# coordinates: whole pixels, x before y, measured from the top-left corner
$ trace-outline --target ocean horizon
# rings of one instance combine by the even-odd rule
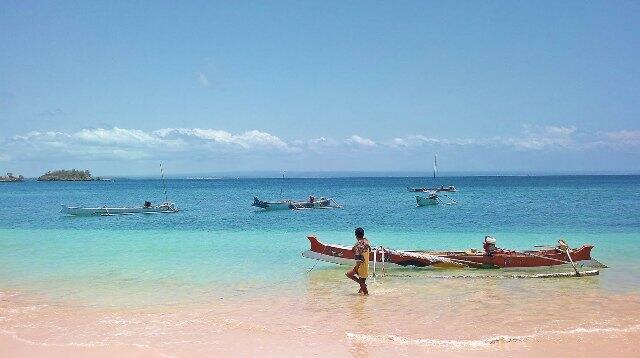
[[[185,173],[177,174],[164,173],[166,179],[216,180],[225,179],[265,179],[284,178],[300,178],[323,178],[327,179],[336,178],[415,178],[434,179],[433,172],[413,171],[223,171],[219,172]],[[616,171],[597,171],[592,171],[468,171],[438,172],[436,178],[446,179],[448,178],[479,177],[530,177],[603,176],[640,176],[640,170]],[[119,174],[92,174],[96,178],[116,180],[141,180],[158,179],[161,173],[156,174],[133,175]],[[37,176],[25,176],[25,180],[36,180]]]

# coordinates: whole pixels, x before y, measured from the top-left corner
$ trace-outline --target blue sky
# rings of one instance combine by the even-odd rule
[[[640,2],[521,2],[517,1],[469,2],[274,1],[270,2],[72,2],[2,1],[0,9],[0,170],[35,175],[50,169],[77,167],[103,175],[155,175],[160,160],[175,174],[262,170],[317,171],[429,171],[433,154],[438,152],[441,171],[531,172],[602,171],[640,172]]]

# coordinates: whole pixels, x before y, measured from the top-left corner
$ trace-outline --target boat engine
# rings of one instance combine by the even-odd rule
[[[496,239],[490,236],[485,236],[483,247],[484,250],[487,255],[492,256],[495,251],[497,251],[496,243]]]

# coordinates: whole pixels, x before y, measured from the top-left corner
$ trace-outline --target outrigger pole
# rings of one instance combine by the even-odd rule
[[[168,202],[167,193],[166,187],[165,180],[164,176],[162,163],[160,163],[160,167],[161,175],[163,186],[165,198],[165,203],[167,203]]]

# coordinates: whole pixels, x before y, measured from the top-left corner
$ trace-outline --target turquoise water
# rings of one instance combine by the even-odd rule
[[[145,200],[159,201],[163,197],[160,180],[127,180],[108,182],[41,182],[3,183],[0,187],[0,263],[0,289],[20,290],[60,300],[91,305],[142,305],[165,304],[264,292],[295,295],[309,286],[308,270],[313,269],[313,280],[332,282],[344,269],[302,258],[299,254],[308,248],[307,234],[315,233],[324,241],[350,245],[355,226],[363,226],[373,244],[399,248],[461,249],[480,246],[485,234],[495,235],[503,247],[524,249],[536,244],[549,244],[564,236],[574,247],[586,242],[594,244],[593,256],[611,266],[595,282],[598,290],[614,292],[637,292],[640,285],[640,263],[635,254],[640,248],[640,176],[577,176],[573,177],[460,177],[440,179],[436,182],[414,178],[262,179],[196,180],[168,180],[169,198],[183,210],[176,214],[93,217],[68,217],[59,213],[60,204],[87,206],[139,205]],[[284,197],[330,196],[343,205],[344,209],[271,212],[256,211],[250,204],[254,195],[267,199],[280,199]],[[407,192],[406,186],[454,184],[460,192],[449,194],[458,204],[416,208],[413,193]],[[410,274],[420,278],[424,271],[410,270]]]

